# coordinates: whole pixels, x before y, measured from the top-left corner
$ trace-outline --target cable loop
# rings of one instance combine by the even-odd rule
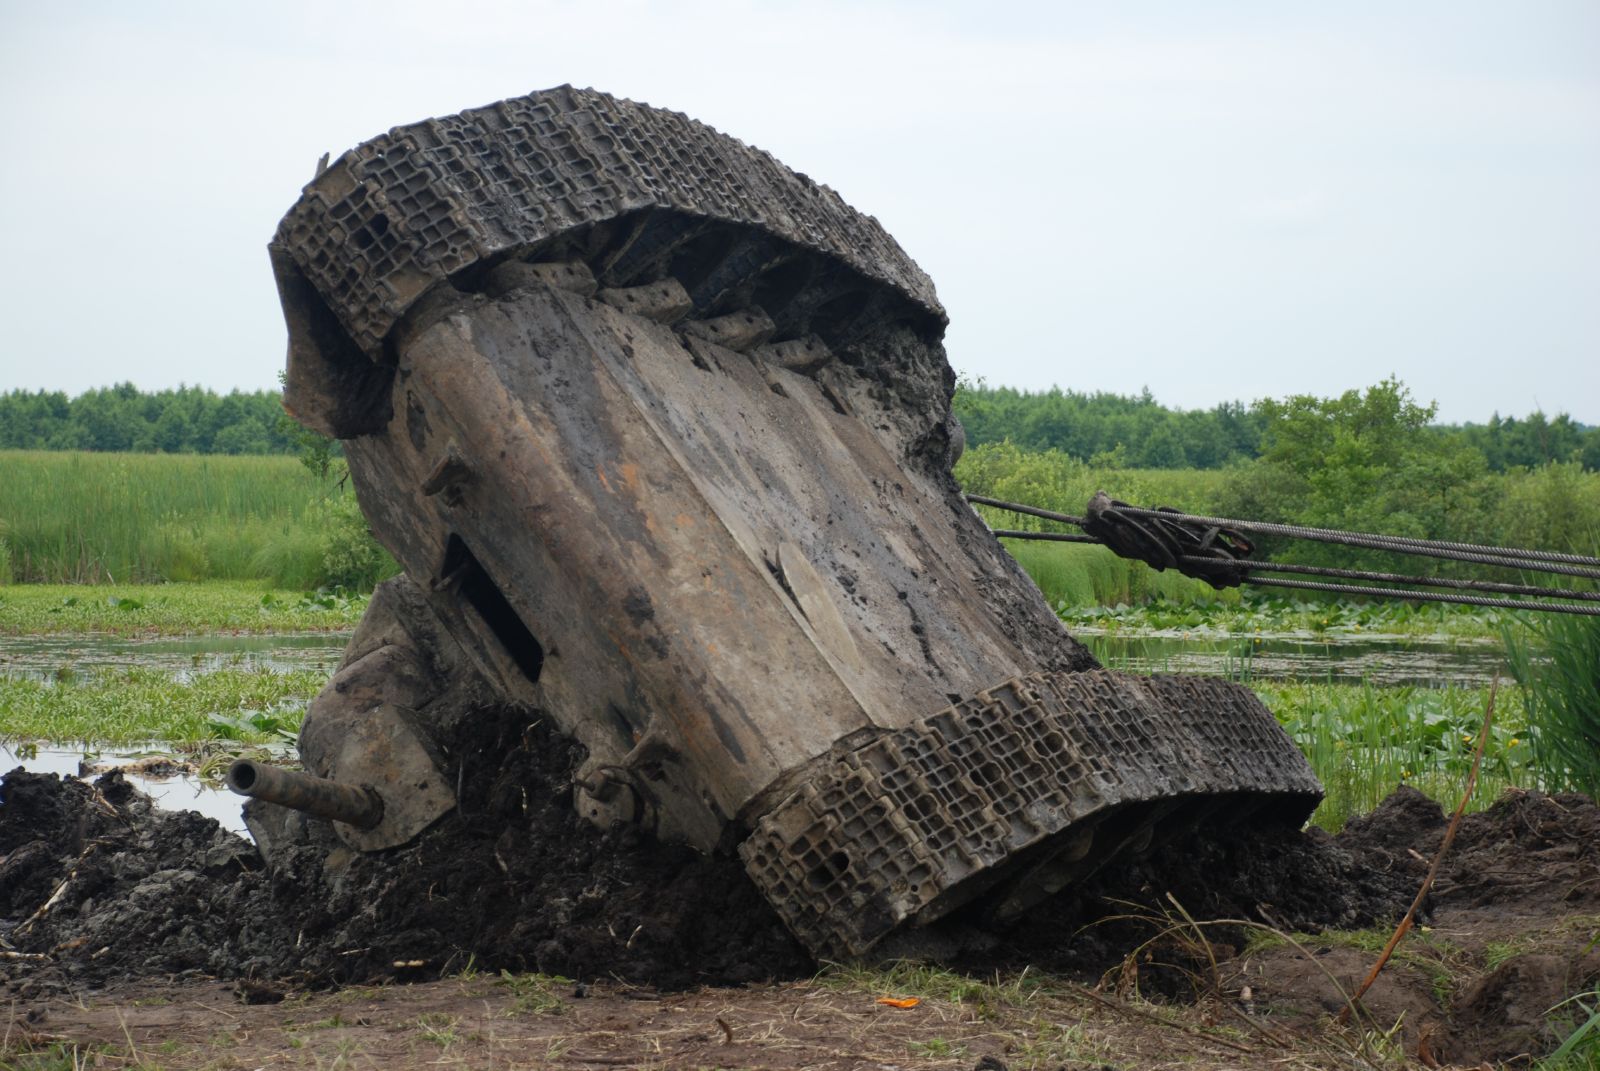
[[[1187,523],[1173,510],[1138,510],[1099,491],[1089,502],[1081,528],[1087,533],[1100,539],[1118,555],[1148,563],[1160,572],[1172,567],[1190,577],[1203,580],[1217,590],[1240,585],[1247,572],[1240,562],[1252,553],[1254,546],[1237,531],[1217,526],[1203,526]]]

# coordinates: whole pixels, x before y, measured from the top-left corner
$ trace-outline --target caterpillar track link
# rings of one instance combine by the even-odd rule
[[[579,741],[588,755],[575,776],[574,807],[596,824],[631,823],[709,853],[734,853],[797,936],[818,956],[860,956],[887,936],[952,914],[1003,922],[1097,869],[1162,845],[1200,821],[1303,822],[1321,795],[1307,764],[1250,691],[1224,681],[1108,673],[1072,638],[970,507],[950,474],[963,440],[949,407],[954,380],[940,341],[947,320],[930,281],[877,222],[770,156],[679,114],[567,86],[391,130],[318,170],[269,246],[290,336],[285,405],[306,425],[342,439],[362,511],[405,572],[379,589],[334,678],[313,704],[302,732],[303,794],[358,801],[363,824],[332,823],[350,848],[376,852],[402,844],[451,811],[462,770],[437,747],[487,702],[524,704]],[[260,790],[246,811],[266,852],[300,817]]]

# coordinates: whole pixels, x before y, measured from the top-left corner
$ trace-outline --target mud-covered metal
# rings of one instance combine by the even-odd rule
[[[911,918],[942,915],[985,891],[1010,914],[1086,876],[1128,845],[1147,844],[1160,827],[1187,828],[1203,810],[1217,820],[1238,819],[1259,808],[1283,809],[1291,822],[1304,817],[1304,801],[1321,793],[1311,769],[1252,691],[1214,678],[1148,677],[1092,671],[1028,675],[1002,684],[860,747],[840,749],[815,766],[801,787],[763,816],[740,850],[748,869],[793,930],[815,951],[835,956],[859,953]]]
[[[675,276],[701,317],[763,305],[785,337],[847,338],[861,323],[901,317],[937,332],[946,320],[932,283],[873,218],[855,212],[832,190],[786,168],[768,154],[684,116],[589,90],[562,87],[396,128],[341,155],[315,177],[279,226],[271,248],[293,336],[287,401],[297,414],[332,434],[346,435],[370,424],[368,370],[352,363],[355,352],[381,362],[389,331],[426,292],[445,281],[467,282],[501,262],[581,258],[604,289],[625,289]],[[304,381],[312,373],[295,365],[317,365],[337,382],[339,413],[326,413]]]
[[[364,830],[372,829],[382,820],[384,811],[383,800],[371,786],[348,784],[285,769],[248,759],[238,759],[231,764],[226,775],[227,787],[239,795],[259,799]]]
[[[432,742],[489,703],[524,707],[583,746],[571,798],[590,822],[627,822],[710,853],[741,850],[749,870],[795,931],[818,954],[858,954],[898,927],[928,922],[967,902],[1005,918],[1161,831],[1271,802],[1278,821],[1303,820],[1319,789],[1269,713],[1240,688],[1107,675],[1070,635],[966,502],[949,471],[963,439],[949,408],[954,379],[940,342],[944,318],[926,278],[876,223],[765,155],[675,114],[567,87],[400,129],[349,152],[307,187],[271,247],[291,339],[286,403],[305,423],[342,436],[361,508],[406,575],[381,588],[339,671],[308,712],[300,744],[309,771],[358,784],[404,769],[371,836],[403,837],[450,811],[450,789],[481,756],[441,754]],[[287,828],[265,811],[252,828]]]

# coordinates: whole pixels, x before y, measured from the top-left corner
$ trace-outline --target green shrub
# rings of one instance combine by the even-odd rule
[[[398,572],[399,567],[392,557],[376,541],[353,493],[348,491],[324,501],[319,512],[319,529],[321,533],[321,586],[342,588],[352,591],[369,591],[381,580]]]
[[[149,544],[144,550],[147,569],[152,572],[159,572],[162,578],[169,581],[186,582],[202,580],[213,576],[205,540],[199,527],[193,523],[169,522],[156,527]]]
[[[1229,474],[1220,470],[1107,468],[1095,467],[1055,450],[1032,453],[1009,441],[981,445],[968,450],[955,469],[956,478],[967,492],[1041,507],[1072,515],[1081,515],[1089,499],[1101,489],[1113,497],[1139,505],[1160,505],[1201,512],[1213,510]],[[1063,530],[1059,524],[980,506],[980,511],[993,527],[1026,530]]]
[[[287,526],[274,537],[254,549],[249,572],[254,576],[269,580],[277,587],[300,590],[311,590],[324,586],[323,551],[323,534],[313,523],[302,521]]]
[[[1495,496],[1495,530],[1520,546],[1592,555],[1596,552],[1596,533],[1600,531],[1600,474],[1585,471],[1579,463],[1550,463],[1532,470],[1516,470],[1497,483],[1501,492]]]
[[[1435,407],[1418,405],[1401,382],[1390,378],[1364,391],[1351,391],[1331,400],[1302,395],[1258,404],[1265,419],[1263,453],[1256,461],[1234,470],[1221,498],[1222,514],[1239,518],[1422,538],[1460,540],[1484,530],[1488,503],[1492,502],[1483,454],[1457,438],[1438,435],[1429,427]],[[1376,553],[1337,545],[1294,543],[1294,560],[1327,565],[1390,568],[1394,563]],[[1261,550],[1275,557],[1283,545],[1268,541]]]

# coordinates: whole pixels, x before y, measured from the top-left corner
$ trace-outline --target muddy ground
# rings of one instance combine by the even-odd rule
[[[576,821],[569,806],[571,754],[560,741],[510,718],[478,746],[495,777],[467,783],[461,810],[407,850],[357,859],[337,878],[323,871],[314,844],[266,869],[253,847],[195,814],[160,812],[115,773],[91,782],[12,772],[0,787],[0,1004],[11,1014],[0,1063],[48,1067],[50,1058],[97,1049],[109,1067],[135,1060],[166,1067],[459,1063],[463,1066],[974,1066],[981,1056],[1009,1066],[1260,1066],[1264,1052],[1312,1066],[1339,1066],[1364,1047],[1437,1064],[1518,1061],[1553,1048],[1567,1028],[1549,1009],[1600,982],[1600,809],[1584,797],[1517,794],[1466,820],[1414,934],[1364,1001],[1352,1029],[1327,1026],[1418,887],[1446,826],[1438,807],[1406,788],[1336,838],[1314,830],[1208,831],[1102,873],[999,934],[957,918],[930,944],[947,966],[989,983],[834,968],[823,977],[731,860],[710,860],[622,831],[601,835]],[[873,1003],[905,990],[924,999],[908,1010]]]

